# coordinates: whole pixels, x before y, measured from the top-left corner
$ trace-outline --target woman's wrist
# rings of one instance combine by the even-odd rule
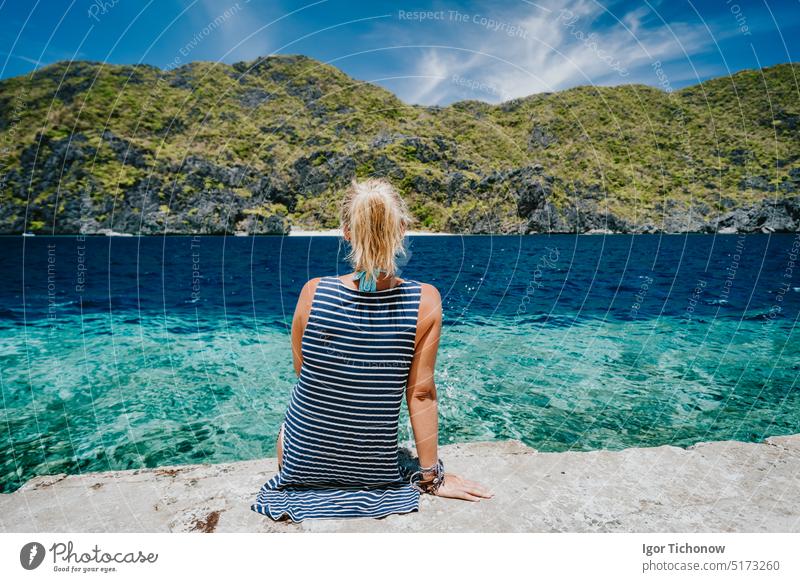
[[[439,459],[435,459],[430,463],[426,464],[419,462],[419,470],[423,475],[432,473],[435,469],[437,463],[438,463]]]
[[[429,465],[425,466],[420,462],[420,473],[421,481],[429,481],[436,477],[437,473],[437,464],[439,461],[438,459]]]
[[[415,488],[422,493],[435,494],[444,481],[445,476],[443,463],[441,459],[437,459],[435,463],[427,467],[420,465],[419,470],[412,475],[410,481]]]
[[[432,451],[423,453],[418,455],[418,462],[421,469],[431,469],[435,467],[439,460],[438,451],[438,447]]]

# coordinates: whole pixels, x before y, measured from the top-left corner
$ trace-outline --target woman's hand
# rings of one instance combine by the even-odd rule
[[[451,473],[445,473],[444,481],[436,492],[436,496],[471,501],[479,501],[482,499],[489,499],[493,497],[494,493],[478,483],[473,481],[468,480]]]

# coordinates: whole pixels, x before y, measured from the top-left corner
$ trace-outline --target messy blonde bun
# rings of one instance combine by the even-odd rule
[[[406,204],[394,187],[385,180],[375,179],[368,179],[360,182],[353,181],[344,198],[341,211],[342,228],[349,230],[351,249],[347,257],[356,271],[365,271],[369,273],[380,270],[393,277],[397,270],[396,258],[405,254],[404,241],[405,230],[411,223],[411,218]]]

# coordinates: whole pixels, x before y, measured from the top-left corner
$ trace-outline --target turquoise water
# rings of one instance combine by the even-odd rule
[[[800,280],[791,258],[800,241],[795,235],[736,237],[421,237],[413,239],[405,276],[435,283],[445,299],[445,323],[437,367],[442,443],[514,438],[546,451],[609,449],[727,439],[758,440],[766,436],[800,432],[800,340],[796,326],[800,301]],[[10,282],[3,288],[0,324],[2,491],[12,491],[37,474],[122,469],[169,464],[230,461],[274,455],[274,438],[293,385],[288,325],[301,284],[310,276],[346,271],[343,249],[334,238],[255,238],[37,239],[2,238],[0,263]],[[410,428],[404,415],[403,441],[411,442]]]

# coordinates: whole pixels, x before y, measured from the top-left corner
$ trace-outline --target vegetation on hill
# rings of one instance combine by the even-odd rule
[[[278,56],[230,65],[198,61],[167,72],[151,66],[121,66],[87,62],[57,63],[27,76],[0,81],[1,232],[256,233],[286,232],[292,224],[302,228],[336,227],[338,196],[353,177],[384,176],[399,186],[422,230],[458,232],[631,232],[800,230],[800,64],[786,64],[715,79],[673,93],[646,86],[584,87],[512,100],[498,105],[466,100],[447,107],[409,106],[381,87],[356,81],[335,68],[301,56]]]

